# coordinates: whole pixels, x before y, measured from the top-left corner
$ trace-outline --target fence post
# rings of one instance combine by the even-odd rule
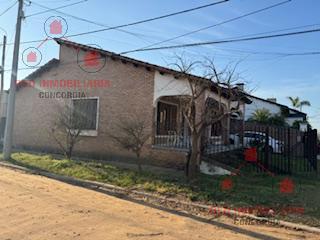
[[[311,132],[312,133],[309,127],[308,128],[306,134],[307,132],[307,158],[306,171],[310,171],[310,170],[309,166],[313,167],[312,164],[312,136]]]
[[[269,168],[269,126],[267,126],[266,129],[265,133],[266,137],[265,142],[265,166],[268,170]]]
[[[318,151],[319,151],[318,148],[317,142],[318,136],[317,130],[315,128],[314,132],[315,136],[315,142],[316,140],[315,145],[316,143],[315,152],[315,169],[317,175],[318,173],[318,153],[320,154]]]
[[[287,151],[288,155],[288,167],[287,169],[289,174],[291,175],[292,171],[291,170],[291,153],[290,155],[291,151],[290,152],[291,145],[290,147],[291,143],[291,140],[290,127],[288,129],[288,136],[287,134],[288,140],[287,138],[288,142],[287,140],[288,144],[288,153]]]
[[[317,166],[318,159],[317,158],[317,130],[315,129],[310,131],[312,142],[311,140],[311,144],[312,154],[311,152],[312,158],[312,162],[311,167],[312,165],[313,170],[315,170],[317,174],[318,167]]]

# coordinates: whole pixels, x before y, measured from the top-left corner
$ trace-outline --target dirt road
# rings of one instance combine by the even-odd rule
[[[265,226],[243,226],[233,225],[231,221],[209,224],[188,218],[109,196],[93,191],[73,186],[53,180],[0,167],[0,240],[22,240],[27,239],[38,240],[46,240],[57,239],[61,240],[76,239],[96,240],[103,239],[121,240],[126,239],[138,240],[142,239],[163,240],[179,239],[187,240],[204,239],[208,240],[219,239],[317,239],[317,236],[309,233],[292,231],[281,228]]]

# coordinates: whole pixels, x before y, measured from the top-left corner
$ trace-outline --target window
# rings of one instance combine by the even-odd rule
[[[176,105],[163,103],[164,102],[160,102],[158,103],[157,122],[157,134],[160,135],[170,135],[170,133],[175,132],[176,134],[177,128],[177,113],[178,113]]]
[[[72,99],[73,107],[73,119],[74,129],[89,130],[97,130],[98,116],[98,99],[96,98],[89,98],[85,99]]]

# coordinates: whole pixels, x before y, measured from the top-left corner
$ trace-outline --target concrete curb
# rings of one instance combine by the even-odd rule
[[[130,194],[141,196],[145,198],[151,198],[163,201],[174,203],[205,210],[208,211],[212,211],[212,206],[199,204],[195,203],[186,202],[149,193],[142,192],[134,190],[127,189],[109,184],[94,181],[75,179],[75,178],[58,175],[45,171],[35,170],[20,166],[5,162],[0,162],[0,167],[3,167],[28,173],[42,176],[46,177],[66,183],[96,191],[103,190],[103,193],[112,195],[118,197],[122,198],[126,197]],[[261,222],[269,222],[273,220],[269,218],[263,217],[259,217],[254,215],[233,210],[221,207],[213,207],[216,212],[224,213],[227,215],[235,217],[246,218]],[[277,220],[277,226],[280,226],[296,230],[300,230],[315,233],[320,233],[320,229],[315,227],[288,222],[287,221]]]

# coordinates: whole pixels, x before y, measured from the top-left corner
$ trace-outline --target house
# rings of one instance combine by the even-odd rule
[[[281,115],[282,114],[286,116],[285,119],[288,125],[292,126],[295,121],[305,121],[307,118],[307,114],[300,111],[296,109],[291,108],[285,105],[281,104],[277,102],[277,99],[273,98],[264,99],[247,93],[245,94],[251,99],[252,103],[250,104],[246,104],[245,109],[246,107],[245,114],[245,120],[248,120],[257,109],[264,109],[262,108],[269,110],[271,114],[277,114]]]
[[[114,160],[124,158],[133,158],[132,154],[124,150],[108,138],[108,133],[117,134],[116,124],[123,119],[144,118],[146,125],[146,129],[151,136],[143,150],[142,157],[146,158],[151,164],[181,168],[185,166],[187,154],[190,148],[190,133],[186,122],[181,112],[181,104],[178,96],[190,94],[190,86],[184,75],[180,72],[167,68],[129,58],[107,51],[60,39],[55,39],[60,46],[59,59],[53,59],[24,79],[34,82],[34,87],[27,85],[18,88],[16,95],[16,102],[14,128],[14,147],[18,149],[29,149],[38,151],[57,152],[58,147],[51,134],[52,120],[56,114],[54,106],[69,100],[75,107],[81,103],[85,106],[81,111],[85,112],[86,122],[81,135],[81,141],[76,145],[75,154],[92,158]],[[103,68],[93,72],[84,71],[78,60],[95,51],[104,58]],[[206,90],[198,104],[205,104],[206,101],[215,102],[220,98],[225,107],[228,102],[228,95],[219,96],[215,90],[222,88],[213,84],[211,89]],[[230,137],[222,131],[213,131],[211,125],[206,131],[208,139],[222,142]],[[244,105],[251,101],[242,94],[240,102],[240,113],[236,117],[239,121],[243,121],[244,113]],[[189,75],[195,81],[209,81],[197,76]],[[228,119],[222,119],[226,124]]]

